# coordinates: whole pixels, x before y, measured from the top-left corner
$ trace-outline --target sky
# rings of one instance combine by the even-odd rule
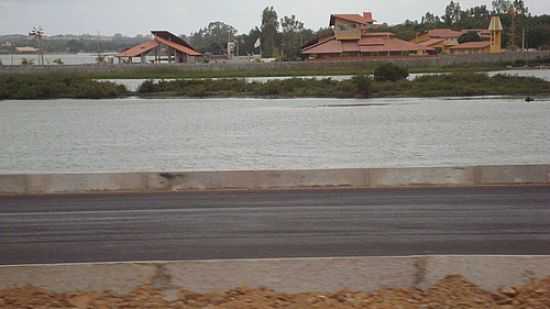
[[[262,10],[267,6],[274,6],[280,17],[295,14],[309,28],[316,29],[328,25],[330,13],[360,13],[366,10],[372,11],[376,20],[381,23],[396,24],[408,19],[413,20],[419,19],[428,11],[441,16],[450,0],[287,0],[153,0],[0,0],[0,34],[28,33],[36,25],[42,26],[49,35],[62,34],[94,34],[111,35],[117,33],[128,35],[145,34],[152,30],[166,30],[179,34],[188,34],[195,31],[213,21],[222,21],[237,28],[239,33],[248,32],[251,28],[260,24]],[[550,0],[525,0],[532,14],[550,14]],[[491,1],[471,0],[459,0],[463,8],[485,4],[490,7]]]

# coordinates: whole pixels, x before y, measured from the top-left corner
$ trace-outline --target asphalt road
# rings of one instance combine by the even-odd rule
[[[244,258],[414,255],[427,254],[461,254],[550,255],[550,187],[511,187],[507,188],[378,190],[352,191],[227,192],[179,193],[123,195],[89,195],[33,197],[0,197],[0,265],[90,262]]]

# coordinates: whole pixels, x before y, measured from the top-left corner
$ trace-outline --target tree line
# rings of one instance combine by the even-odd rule
[[[184,36],[191,44],[195,48],[204,53],[211,54],[224,54],[227,50],[227,42],[231,41],[235,43],[235,54],[240,55],[252,55],[261,53],[263,57],[270,58],[280,58],[286,60],[296,60],[300,59],[301,49],[303,45],[319,36],[331,34],[331,30],[327,28],[323,28],[316,30],[305,28],[304,23],[294,15],[284,17],[280,18],[273,6],[264,8],[261,18],[261,26],[253,28],[247,33],[237,35],[237,30],[233,26],[220,22],[212,22],[207,26],[188,36]]]
[[[504,29],[503,33],[504,43],[504,47],[510,49],[517,49],[523,47],[525,38],[525,48],[545,49],[550,48],[550,15],[542,15],[536,16],[531,14],[528,8],[523,0],[496,0],[492,1],[491,8],[485,5],[475,6],[471,8],[463,9],[460,2],[452,1],[445,7],[445,13],[441,16],[428,12],[419,20],[412,21],[407,19],[403,24],[392,26],[384,25],[385,30],[396,33],[401,39],[411,40],[415,38],[416,34],[436,28],[446,28],[458,30],[467,29],[487,29],[489,25],[491,16],[500,16]]]
[[[412,40],[417,34],[434,28],[467,29],[488,29],[491,16],[500,16],[504,27],[504,47],[510,49],[520,48],[524,45],[529,48],[544,49],[550,48],[550,15],[532,15],[523,0],[494,0],[489,8],[485,5],[463,8],[460,2],[452,0],[446,7],[443,15],[439,16],[428,11],[420,20],[409,20],[397,25],[377,25],[375,31],[386,31],[394,33],[401,39]],[[236,28],[221,21],[212,22],[190,35],[181,35],[195,48],[206,54],[222,55],[227,53],[228,42],[234,42],[234,54],[242,56],[260,54],[267,58],[277,58],[283,60],[300,60],[301,50],[306,43],[334,34],[330,28],[310,29],[295,15],[280,17],[272,5],[262,11],[259,25],[240,35]],[[93,36],[82,36],[78,38],[65,39],[61,38],[45,40],[45,49],[49,52],[91,52],[118,51],[135,45],[151,38],[148,36],[126,37],[118,33],[109,40],[94,40]],[[17,40],[19,45],[33,46],[37,43],[28,38]],[[0,43],[0,53],[14,52],[15,46],[3,47]],[[463,41],[475,41],[481,38],[465,37]]]
[[[492,2],[491,8],[485,5],[463,8],[459,2],[453,0],[445,7],[445,13],[441,16],[428,12],[419,20],[407,20],[401,24],[391,26],[386,24],[378,25],[375,31],[387,31],[392,32],[402,39],[411,40],[419,33],[437,28],[446,28],[458,30],[467,29],[487,29],[492,16],[499,16],[503,24],[504,47],[511,49],[521,48],[525,36],[525,47],[538,49],[550,47],[550,15],[532,16],[523,0],[496,0]],[[218,54],[224,54],[229,40],[235,42],[237,46],[236,55],[249,55],[261,53],[263,57],[272,57],[287,60],[299,60],[301,49],[307,42],[334,34],[330,28],[323,28],[316,30],[308,29],[295,15],[279,17],[273,6],[265,8],[262,13],[260,26],[252,29],[247,33],[238,35],[237,29],[222,22],[213,22],[206,27],[186,37],[194,47],[205,53]],[[462,41],[475,41],[481,38],[471,38],[469,33]],[[260,48],[255,48],[255,44],[258,40],[262,43]]]

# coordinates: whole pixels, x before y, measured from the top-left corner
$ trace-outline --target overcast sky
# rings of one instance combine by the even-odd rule
[[[306,0],[142,0],[0,0],[0,34],[27,33],[35,25],[41,25],[48,34],[78,34],[85,33],[110,35],[118,32],[127,35],[145,34],[152,30],[166,30],[179,34],[188,34],[206,25],[211,21],[222,21],[236,27],[240,33],[247,32],[254,26],[259,25],[261,12],[267,5],[273,5],[280,16],[295,14],[310,28],[317,29],[322,26],[327,26],[330,13],[359,13],[367,9],[373,12],[377,22],[393,24],[399,23],[407,19],[419,19],[428,11],[441,15],[450,0]],[[550,0],[527,0],[526,3],[533,14],[550,14]],[[459,0],[463,7],[484,4],[490,5],[491,1]]]

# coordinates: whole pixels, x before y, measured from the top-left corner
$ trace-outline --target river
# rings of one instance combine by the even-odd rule
[[[336,168],[430,166],[550,163],[550,101],[527,103],[518,98],[495,98],[466,99],[371,99],[367,100],[293,99],[270,100],[250,99],[153,99],[0,101],[0,173],[153,171]]]

